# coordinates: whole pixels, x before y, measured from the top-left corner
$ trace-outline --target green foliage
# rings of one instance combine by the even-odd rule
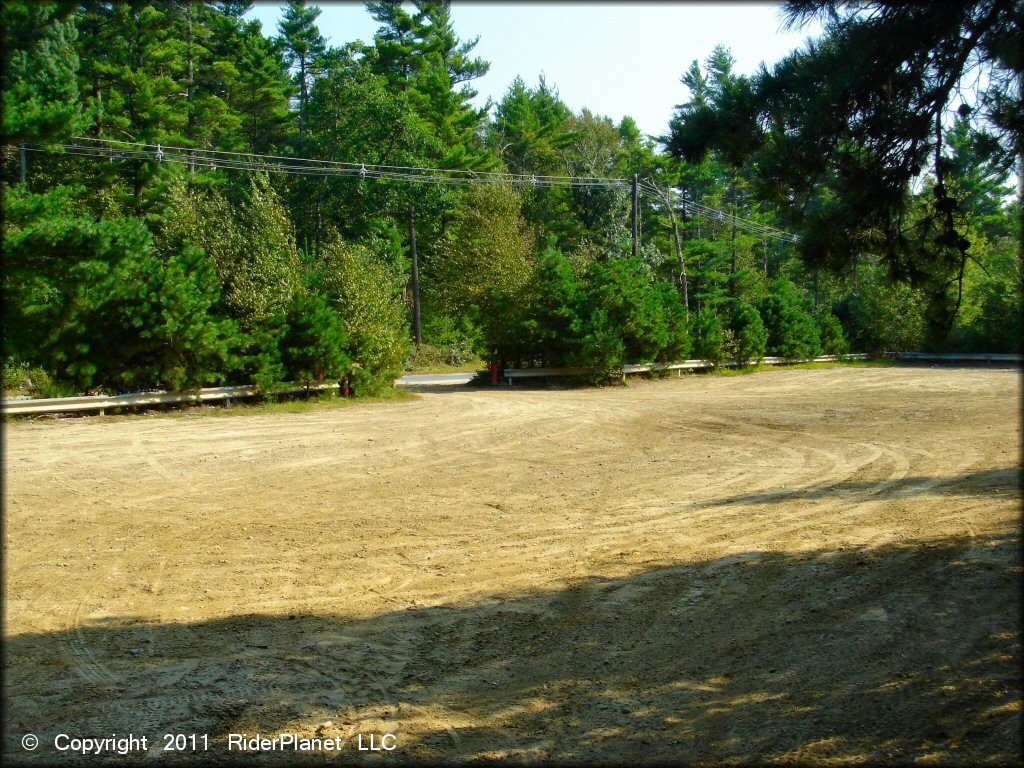
[[[692,342],[690,334],[688,311],[675,286],[663,279],[657,279],[652,286],[662,310],[665,325],[666,335],[665,342],[657,356],[659,362],[675,362],[687,359]]]
[[[819,331],[822,355],[843,355],[849,351],[849,345],[843,331],[840,321],[830,312],[825,312],[819,322]]]
[[[695,323],[693,343],[693,354],[698,359],[703,359],[715,364],[721,363],[725,356],[725,338],[722,324],[715,310],[706,307],[698,315]]]
[[[274,153],[284,144],[290,128],[288,105],[292,87],[288,77],[288,70],[281,51],[281,46],[263,36],[258,20],[244,25],[233,22],[237,32],[225,37],[226,44],[218,61],[227,81],[234,86],[227,89],[232,107],[240,119],[240,132],[245,139],[245,146],[258,153]]]
[[[5,358],[3,362],[3,390],[4,396],[14,395],[46,397],[56,397],[61,395],[52,392],[53,388],[52,376],[42,368],[15,359]]]
[[[400,298],[400,284],[381,262],[363,248],[349,244],[336,237],[326,245],[313,265],[313,281],[324,296],[328,298],[341,316],[347,333],[349,354],[360,367],[359,386],[363,388],[381,383],[389,385],[400,372],[409,344],[406,309]]]
[[[804,301],[791,283],[786,278],[777,278],[773,283],[770,295],[762,300],[759,307],[768,336],[766,350],[771,355],[775,355],[788,359],[795,359],[815,357],[820,353],[821,345],[817,323],[805,306]]]
[[[390,87],[407,95],[417,114],[443,148],[444,156],[437,158],[443,166],[487,170],[494,165],[493,157],[486,151],[476,135],[483,125],[487,110],[471,106],[477,91],[464,84],[483,75],[489,70],[489,63],[469,56],[478,40],[460,41],[452,25],[450,3],[445,0],[415,0],[413,13],[407,12],[399,1],[367,2],[367,11],[381,24],[368,57],[374,72],[385,76]]]
[[[833,312],[840,321],[854,351],[874,353],[898,352],[921,349],[924,333],[923,302],[919,294],[900,284],[882,284],[877,290],[860,294],[849,294],[833,305]]]
[[[3,341],[5,358],[31,373],[35,391],[195,386],[256,381],[265,391],[293,377],[311,384],[355,361],[361,391],[387,386],[409,355],[409,210],[415,207],[427,343],[418,354],[457,363],[497,349],[506,363],[595,366],[606,375],[628,362],[679,360],[690,354],[756,360],[765,350],[793,358],[850,347],[856,351],[913,350],[927,346],[972,351],[1018,351],[1021,344],[1020,207],[1008,201],[1008,158],[1021,155],[1015,49],[1020,24],[1006,3],[985,0],[935,9],[918,4],[858,6],[835,11],[824,37],[752,79],[736,75],[731,54],[721,46],[682,75],[690,94],[673,123],[668,155],[627,116],[617,124],[585,108],[574,113],[543,78],[532,88],[517,78],[492,112],[474,105],[472,82],[490,67],[454,32],[456,7],[443,0],[368,4],[380,28],[372,44],[326,45],[316,26],[319,8],[290,1],[276,38],[243,19],[248,3],[4,3],[4,222]],[[18,142],[55,143],[84,133],[93,138],[232,152],[296,156],[331,163],[507,171],[538,176],[536,185],[405,183],[349,173],[314,175],[256,174],[214,167],[197,155],[182,164],[125,154],[108,159],[56,152],[27,153],[27,184],[20,185]],[[631,257],[629,186],[548,186],[543,176],[629,177],[641,178],[639,261]],[[961,61],[990,66],[975,104],[964,104],[954,124],[933,118],[949,99]],[[800,233],[799,244],[767,239],[731,225],[729,214]],[[830,14],[825,0],[790,2],[791,14]],[[815,322],[800,295],[813,281]],[[684,199],[724,211],[712,216]]]
[[[840,8],[826,0],[793,0],[786,12],[795,23],[819,16],[828,21],[824,35],[752,78],[733,78],[717,93],[701,84],[702,96],[681,107],[673,120],[668,145],[673,154],[696,163],[712,152],[732,165],[757,169],[756,186],[761,197],[782,204],[785,218],[800,232],[799,252],[806,264],[842,272],[865,255],[882,259],[893,277],[925,292],[926,346],[944,349],[959,310],[965,262],[973,257],[954,181],[968,169],[975,171],[991,160],[1004,174],[1024,151],[1019,45],[1022,18],[1011,3],[982,0],[936,7],[926,3],[869,3]],[[947,131],[942,120],[953,103],[962,98],[961,81],[979,67],[988,74],[974,92],[975,102],[960,105],[961,124]],[[925,196],[913,191],[927,172],[935,178]],[[942,157],[947,138],[952,138],[953,157]],[[964,164],[964,149],[976,156]]]
[[[191,246],[165,260],[154,254],[142,264],[136,279],[139,292],[133,299],[139,309],[132,312],[131,322],[152,351],[151,380],[161,388],[178,391],[223,383],[237,365],[240,342],[236,321],[215,315],[220,292],[214,266],[201,249]],[[148,300],[156,296],[155,305],[149,305]],[[137,367],[145,370],[140,361]]]
[[[674,287],[654,275],[649,266],[639,259],[621,259],[591,263],[583,275],[577,273],[569,259],[555,248],[547,247],[539,256],[534,281],[518,294],[505,296],[498,306],[494,322],[487,327],[489,343],[506,363],[537,362],[548,366],[591,367],[597,369],[599,378],[612,374],[628,363],[672,360],[686,355],[689,345],[685,309]]]
[[[455,366],[460,366],[476,360],[479,354],[489,355],[483,330],[466,316],[460,316],[457,320],[448,315],[436,313],[425,313],[422,318],[422,331],[425,344],[415,351],[414,359],[404,367],[408,369],[410,364],[419,367],[435,364]]]
[[[510,185],[487,184],[473,187],[463,199],[434,250],[424,261],[423,283],[425,298],[440,311],[455,316],[465,315],[479,325],[481,318],[495,311],[491,300],[497,295],[513,295],[523,290],[533,275],[534,238],[521,214],[522,202],[519,193]]]
[[[587,332],[584,338],[584,357],[599,369],[616,370],[626,363],[641,363],[655,361],[669,344],[669,322],[664,301],[675,292],[662,292],[655,289],[655,282],[649,268],[639,260],[620,259],[602,263],[593,263],[588,275]]]
[[[79,57],[74,45],[77,38],[76,18],[70,15],[71,5],[52,2],[27,2],[5,1],[0,12],[3,31],[4,53],[2,134],[5,142],[47,143],[68,138],[84,131],[90,120],[80,101],[77,79]]]
[[[331,379],[337,380],[351,371],[352,360],[346,353],[347,336],[344,325],[340,317],[323,296],[312,294],[306,295],[299,293],[294,296],[288,309],[285,322],[287,327],[280,341],[282,366],[288,379],[307,388]]]
[[[740,298],[734,305],[730,325],[735,341],[735,360],[742,365],[759,362],[763,358],[768,338],[768,332],[756,308]]]
[[[233,226],[224,220],[216,223],[225,228],[213,237],[220,241],[215,249],[218,256],[217,269],[224,286],[224,300],[233,315],[247,328],[276,311],[285,310],[299,286],[301,271],[294,231],[289,215],[266,176],[256,174],[251,177],[244,201],[234,210]],[[207,215],[208,211],[199,211],[200,215]]]
[[[307,107],[310,87],[317,61],[326,52],[326,44],[315,23],[321,12],[318,7],[307,7],[305,0],[288,0],[282,19],[278,26],[289,67],[297,68],[294,79],[299,95],[299,117],[300,137],[304,136]]]
[[[505,321],[500,334],[492,334],[491,345],[498,348],[503,357],[530,360],[538,355],[543,363],[550,365],[567,364],[577,358],[580,340],[584,332],[584,319],[581,315],[586,294],[585,284],[575,272],[569,260],[557,249],[548,246],[539,256],[536,282],[518,312],[514,304],[500,309],[496,314]]]
[[[1022,332],[1021,313],[1024,275],[1019,237],[1005,236],[991,243],[980,238],[977,242],[980,260],[966,264],[964,306],[952,333],[951,348],[957,351],[975,351],[1005,353],[1022,353]]]
[[[191,246],[165,255],[157,254],[145,224],[134,217],[96,221],[86,214],[62,213],[57,206],[67,190],[59,189],[49,195],[9,195],[5,201],[8,220],[4,243],[10,269],[5,278],[5,353],[36,362],[82,390],[94,387],[125,389],[161,387],[183,389],[221,381],[232,368],[237,329],[234,323],[212,314],[220,294],[215,273],[202,251]]]

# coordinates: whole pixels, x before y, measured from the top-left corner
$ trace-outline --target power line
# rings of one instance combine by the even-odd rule
[[[769,225],[749,219],[741,217],[729,212],[707,206],[682,197],[679,202],[685,213],[701,216],[726,223],[734,223],[737,227],[765,237],[769,237],[789,242],[797,242],[798,238],[794,235],[783,231]],[[661,202],[665,202],[665,195],[651,184],[641,183],[642,193],[649,198]],[[669,189],[669,196],[676,194],[674,190]]]
[[[395,172],[408,177],[439,178],[447,180],[470,180],[476,182],[490,180],[502,183],[513,181],[544,185],[568,184],[577,185],[626,185],[627,179],[590,176],[564,176],[450,169],[349,162],[192,148],[137,142],[126,142],[77,136],[76,141],[92,142],[92,145],[66,145],[78,150],[90,150],[104,156],[112,152],[131,153],[137,157],[143,156],[160,161],[179,161],[184,158],[193,163],[235,166],[239,164],[247,166],[259,161],[269,167],[314,173],[324,173],[381,177]]]
[[[360,163],[182,147],[170,145],[118,141],[77,136],[74,143],[46,146],[24,145],[25,150],[49,154],[56,145],[67,155],[100,158],[113,162],[134,160],[202,167],[224,170],[253,171],[302,176],[391,180],[428,184],[511,184],[516,186],[625,189],[629,182],[624,178],[585,176],[580,177],[496,172]],[[790,242],[796,242],[795,236],[764,224],[683,198],[679,201],[684,212],[724,222],[735,222],[736,226],[759,235]],[[648,182],[639,182],[640,192],[649,199],[664,202],[663,193]],[[675,190],[669,189],[669,195],[676,195]]]
[[[626,184],[615,179],[603,179],[596,177],[560,177],[490,173],[480,176],[471,171],[442,169],[423,169],[412,167],[345,164],[344,166],[322,165],[330,161],[310,161],[300,158],[282,158],[291,162],[269,162],[262,160],[245,160],[238,157],[221,157],[209,152],[202,153],[155,145],[157,149],[124,149],[115,147],[74,144],[57,145],[65,154],[106,159],[113,162],[125,160],[141,160],[228,170],[245,170],[292,175],[325,177],[330,176],[404,180],[421,183],[450,184],[501,184],[528,185],[540,187],[617,187]],[[51,147],[30,146],[27,150],[48,153]]]

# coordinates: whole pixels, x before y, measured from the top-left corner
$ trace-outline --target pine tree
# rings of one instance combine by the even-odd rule
[[[412,88],[413,102],[420,114],[433,126],[438,138],[448,149],[442,161],[445,166],[477,170],[487,170],[494,166],[494,159],[479,140],[478,135],[487,114],[487,108],[476,109],[470,102],[478,93],[466,83],[485,75],[491,65],[480,58],[469,58],[479,39],[460,41],[452,26],[450,2],[444,0],[440,2],[419,2],[417,6],[423,23],[417,51],[422,60],[421,71]]]
[[[818,326],[812,315],[808,312],[800,295],[788,279],[781,277],[773,280],[771,294],[763,299],[759,308],[768,334],[767,353],[789,359],[813,358],[820,353],[821,347]]]
[[[281,359],[285,378],[306,388],[308,393],[312,386],[330,380],[337,380],[350,372],[352,361],[346,352],[347,336],[344,325],[336,310],[331,307],[325,297],[317,294],[307,294],[299,292],[295,294],[289,307],[285,319],[286,328],[280,341]]]
[[[375,36],[372,52],[374,72],[384,75],[392,87],[405,93],[409,91],[419,70],[425,63],[420,55],[421,51],[420,41],[423,33],[424,14],[418,7],[415,13],[410,14],[402,8],[402,0],[381,0],[377,2],[367,2],[366,7],[372,18],[382,24]]]
[[[696,358],[706,360],[714,364],[719,364],[723,360],[725,338],[721,321],[716,311],[710,308],[705,308],[698,313],[694,327],[693,340],[693,353]]]
[[[181,95],[186,92],[185,43],[178,39],[177,18],[173,6],[98,4],[87,6],[81,17],[80,57],[82,61],[80,80],[83,91],[90,93],[95,119],[93,133],[97,138],[180,146],[187,142],[188,101]],[[113,164],[103,171],[103,185],[113,190],[124,188],[123,204],[141,215],[159,203],[153,194],[159,192],[168,171],[156,161],[136,158]]]
[[[301,144],[304,139],[307,107],[311,85],[317,70],[317,60],[326,52],[326,43],[315,23],[321,12],[317,6],[306,6],[306,0],[289,0],[278,26],[289,66],[297,69],[293,80],[298,90],[299,139]]]
[[[289,102],[293,89],[289,77],[282,44],[268,39],[262,33],[259,21],[252,21],[242,27],[237,51],[238,75],[232,94],[232,106],[242,117],[241,131],[247,147],[257,153],[279,153],[286,142],[291,128]]]
[[[734,335],[736,351],[736,361],[742,365],[758,362],[763,358],[768,338],[768,332],[757,309],[744,300],[738,299],[734,305],[730,325]]]
[[[77,77],[79,58],[74,45],[77,38],[76,19],[70,15],[71,8],[53,3],[15,2],[3,2],[0,13],[4,35],[3,104],[2,134],[4,143],[48,143],[68,138],[84,131],[90,119],[80,103]]]

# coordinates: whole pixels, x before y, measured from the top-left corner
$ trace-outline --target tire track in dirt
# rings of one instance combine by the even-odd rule
[[[39,651],[22,649],[14,664],[12,711],[23,720],[61,702],[68,716],[105,733],[141,719],[155,729],[185,722],[216,732],[275,728],[310,733],[328,719],[341,734],[379,726],[438,737],[423,754],[575,756],[587,754],[583,744],[648,717],[628,688],[679,652],[665,622],[647,623],[646,606],[696,613],[725,586],[743,593],[744,568],[763,557],[910,541],[936,534],[965,537],[964,560],[987,562],[995,535],[1013,526],[1020,493],[998,471],[1019,460],[1019,430],[1009,409],[1020,387],[1015,376],[849,369],[641,383],[622,389],[431,394],[395,405],[247,418],[127,418],[11,426],[8,495],[7,546],[19,593],[5,630],[12,640],[39,633]],[[638,667],[620,673],[616,690],[596,686],[611,659],[597,637],[622,631],[637,654]],[[725,693],[669,699],[682,710]],[[63,673],[49,672],[51,644],[69,664]],[[79,693],[61,692],[59,679],[82,680]],[[878,605],[873,596],[848,608],[863,613]],[[915,563],[909,554],[890,560],[903,569]],[[124,462],[121,448],[141,453]]]

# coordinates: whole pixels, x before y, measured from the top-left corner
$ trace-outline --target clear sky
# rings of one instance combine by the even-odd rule
[[[547,3],[463,2],[453,1],[452,22],[461,39],[480,38],[474,54],[492,63],[488,74],[470,84],[480,92],[477,101],[482,106],[488,97],[498,102],[518,74],[530,86],[535,86],[541,73],[569,107],[578,112],[584,107],[618,122],[625,114],[634,117],[644,134],[664,134],[675,106],[688,99],[688,91],[678,80],[694,58],[703,61],[720,42],[732,50],[738,74],[753,74],[762,62],[771,65],[802,44],[807,36],[818,36],[822,29],[816,22],[799,31],[783,32],[779,5],[766,3],[612,2]],[[371,43],[378,26],[359,2],[323,2],[318,27],[331,46],[355,40]],[[279,3],[258,2],[245,18],[262,20],[264,33],[276,37]]]

